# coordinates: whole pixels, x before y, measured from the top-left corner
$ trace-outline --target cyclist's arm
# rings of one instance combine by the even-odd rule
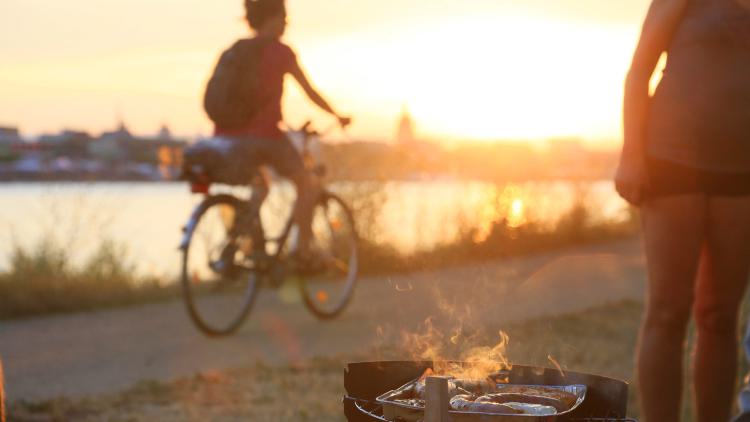
[[[295,62],[290,72],[295,79],[300,85],[312,102],[325,111],[336,117],[340,120],[345,119],[337,114],[330,105],[318,92],[312,85],[298,63]]]

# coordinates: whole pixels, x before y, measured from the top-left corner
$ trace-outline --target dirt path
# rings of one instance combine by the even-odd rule
[[[349,310],[339,319],[329,323],[317,322],[299,303],[275,292],[264,292],[248,322],[238,335],[228,339],[210,340],[199,334],[191,325],[180,301],[114,310],[0,323],[0,352],[5,364],[7,392],[9,400],[39,400],[63,395],[75,397],[91,394],[119,391],[145,379],[167,380],[209,370],[249,366],[260,360],[269,363],[291,363],[313,357],[358,353],[370,356],[381,347],[398,341],[403,330],[418,330],[425,318],[434,317],[438,327],[452,327],[459,321],[464,324],[500,326],[504,323],[540,316],[579,310],[611,301],[640,298],[643,290],[644,270],[639,241],[622,242],[423,273],[362,280]]]

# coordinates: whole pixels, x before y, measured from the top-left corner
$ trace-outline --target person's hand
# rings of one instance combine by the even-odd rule
[[[338,121],[341,128],[345,128],[347,127],[351,124],[352,120],[350,117],[347,117],[337,116]]]
[[[615,186],[618,193],[621,197],[634,206],[640,206],[643,202],[645,198],[645,194],[648,184],[648,179],[646,170],[645,159],[641,156],[627,156],[623,153],[615,178]]]

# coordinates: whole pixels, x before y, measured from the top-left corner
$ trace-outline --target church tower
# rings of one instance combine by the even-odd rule
[[[415,129],[413,120],[406,106],[404,106],[402,112],[398,125],[396,137],[397,144],[401,146],[410,146],[414,143],[415,139]]]

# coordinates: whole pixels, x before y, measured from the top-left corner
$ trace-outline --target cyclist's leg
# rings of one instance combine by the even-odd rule
[[[250,199],[244,205],[236,217],[236,229],[246,234],[251,234],[254,244],[259,245],[264,243],[264,239],[259,214],[262,205],[268,195],[270,188],[266,169],[264,167],[268,161],[266,144],[270,141],[253,138],[242,138],[236,140],[232,151],[232,155],[227,161],[234,163],[238,175],[238,180],[242,180],[252,190]]]
[[[261,166],[256,169],[256,173],[249,185],[252,191],[250,198],[246,205],[241,225],[251,234],[252,244],[259,248],[256,252],[266,253],[264,246],[266,242],[260,215],[261,208],[267,197],[270,191],[270,183],[266,168]]]
[[[269,162],[279,174],[293,182],[297,192],[297,198],[294,211],[299,230],[298,248],[300,253],[304,255],[308,253],[312,235],[312,220],[315,203],[319,193],[318,183],[313,175],[306,170],[301,156],[288,139],[278,140],[270,142],[268,146],[272,145],[271,150],[267,157]]]

